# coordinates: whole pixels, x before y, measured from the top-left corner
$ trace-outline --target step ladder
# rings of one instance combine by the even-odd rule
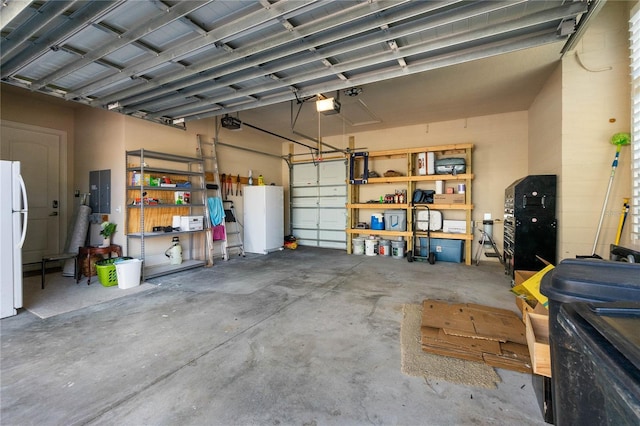
[[[233,201],[229,200],[223,200],[223,203],[225,215],[225,230],[226,234],[225,255],[225,260],[228,260],[229,250],[238,249],[238,255],[244,257],[245,255],[242,236],[240,230],[240,224],[237,218]]]
[[[475,260],[476,266],[480,264],[479,263],[482,252],[484,252],[486,257],[494,258],[498,258],[501,264],[504,265],[504,261],[499,251],[497,246],[494,241],[488,233],[481,229],[480,232],[482,236],[479,242],[479,246],[476,252]],[[493,252],[487,252],[486,250],[488,246],[492,246]]]
[[[235,210],[233,204],[230,200],[225,200],[222,191],[222,184],[220,179],[217,153],[215,141],[209,142],[202,140],[201,135],[197,135],[198,148],[198,152],[204,163],[206,187],[205,193],[207,198],[205,202],[207,218],[207,222],[210,228],[207,238],[209,258],[212,263],[215,256],[215,244],[219,241],[221,257],[225,260],[229,260],[229,250],[239,248],[239,255],[245,256],[242,238],[236,217]],[[217,197],[222,203],[225,214],[225,219],[221,223],[224,229],[224,239],[217,241],[213,241],[213,226],[211,219],[208,200],[211,197]],[[229,216],[234,217],[233,225],[229,230]]]

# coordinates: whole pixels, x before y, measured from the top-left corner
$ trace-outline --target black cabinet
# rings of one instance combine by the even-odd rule
[[[504,243],[503,252],[505,263],[505,273],[513,278],[515,270],[529,270],[536,271],[541,269],[545,266],[538,257],[555,264],[557,256],[557,248],[556,189],[557,179],[555,175],[531,175],[517,180],[505,189],[504,224]]]

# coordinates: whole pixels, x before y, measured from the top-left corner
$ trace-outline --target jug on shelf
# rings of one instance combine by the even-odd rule
[[[176,236],[172,238],[172,246],[165,251],[165,255],[170,259],[170,264],[174,265],[178,265],[182,263],[182,248],[179,241],[179,238]]]

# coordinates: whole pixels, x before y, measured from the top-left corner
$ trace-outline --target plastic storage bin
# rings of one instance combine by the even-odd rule
[[[118,284],[116,268],[115,267],[115,262],[132,259],[131,257],[117,257],[115,258],[111,258],[100,260],[95,263],[97,275],[100,282],[103,286],[107,287],[114,286]]]
[[[561,360],[566,350],[574,350],[566,346],[567,340],[563,337],[565,333],[558,323],[558,315],[562,306],[567,303],[586,302],[596,303],[601,302],[616,302],[623,301],[640,303],[640,264],[636,264],[590,259],[567,259],[562,261],[542,278],[540,292],[549,298],[549,337],[551,357],[552,381],[553,416],[556,421],[564,403],[558,402],[559,398],[566,398],[565,395],[572,395],[573,390],[567,388],[568,384],[560,378],[575,370],[576,366],[564,371],[560,370],[563,364]]]
[[[385,229],[385,223],[384,218],[382,214],[375,214],[371,216],[371,221],[370,228],[374,230],[381,230]]]
[[[142,260],[133,258],[129,260],[125,260],[115,263],[118,283],[118,287],[121,289],[131,288],[139,285],[141,280],[141,272]]]
[[[558,330],[555,336],[557,347],[553,377],[555,383],[554,404],[554,420],[556,425],[613,425],[640,424],[640,332],[640,303],[613,302],[597,304],[593,303],[567,303],[562,305],[557,316]]]
[[[384,229],[388,231],[406,231],[406,210],[386,210],[384,213]]]
[[[431,238],[431,251],[435,253],[436,261],[451,262],[459,263],[463,262],[463,257],[464,253],[463,246],[463,240],[447,239]]]

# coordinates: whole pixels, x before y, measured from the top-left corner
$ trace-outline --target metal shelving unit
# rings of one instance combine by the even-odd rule
[[[126,186],[127,206],[125,223],[128,251],[129,256],[139,257],[143,261],[142,280],[206,265],[205,248],[205,232],[211,232],[204,224],[203,230],[191,231],[153,231],[157,227],[172,227],[172,216],[204,216],[206,199],[204,166],[203,159],[141,149],[126,152]],[[166,239],[167,248],[173,236],[185,237],[179,241],[183,247],[183,262],[177,265],[161,261],[156,251],[155,258],[149,256],[147,245],[157,241],[158,245]],[[152,185],[151,177],[161,179],[165,177],[181,183],[170,187],[159,186],[160,183]],[[176,196],[178,192],[190,193],[189,203],[176,204]],[[134,179],[136,173],[138,178]]]

